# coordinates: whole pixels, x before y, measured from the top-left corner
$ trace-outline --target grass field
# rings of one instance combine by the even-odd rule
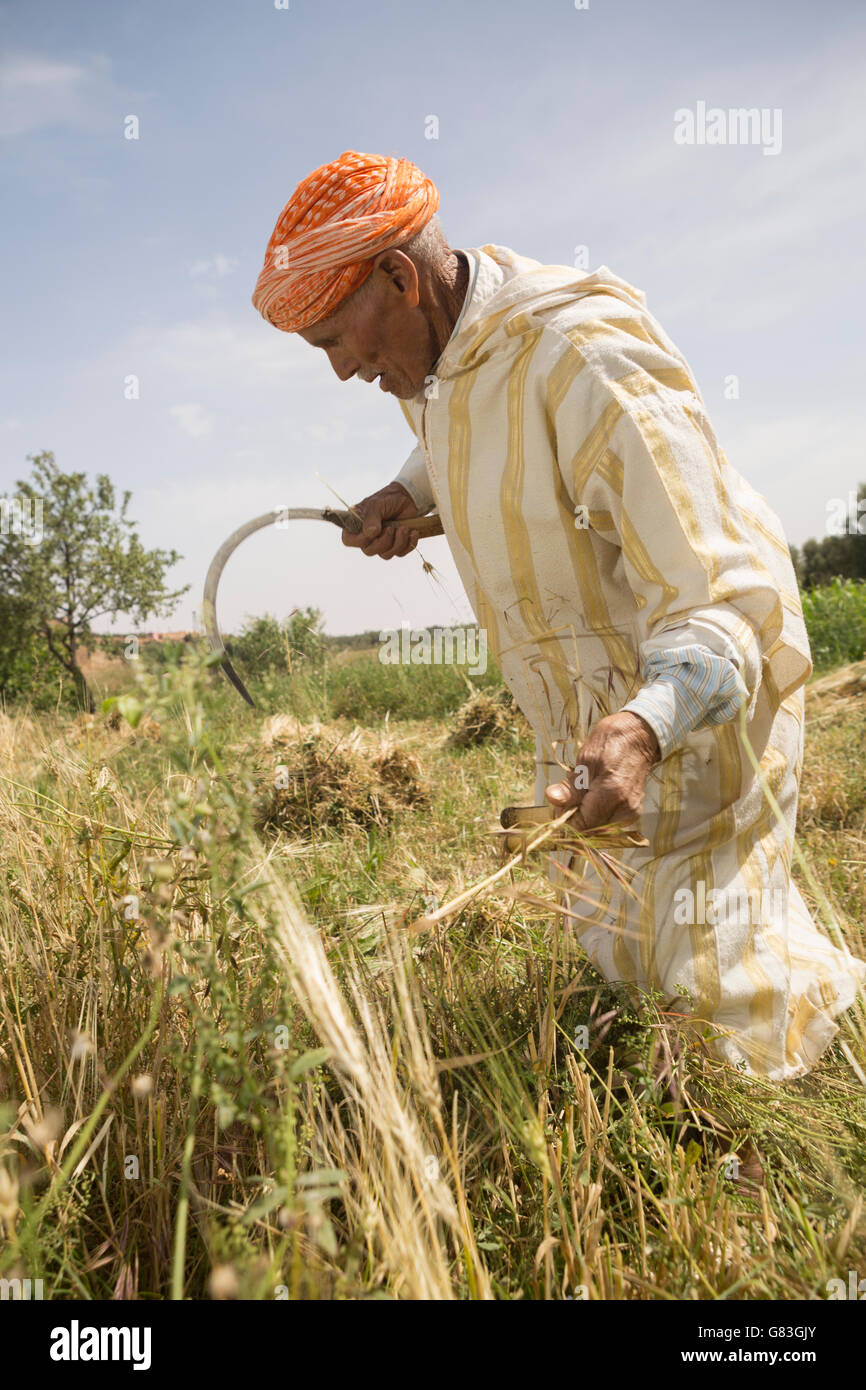
[[[686,1092],[731,1117],[730,1145],[720,1144],[694,1107],[685,1133],[653,1086],[648,1059],[654,1040],[677,1029],[650,1001],[604,1020],[618,1003],[551,913],[543,857],[514,871],[522,899],[502,880],[437,929],[411,936],[405,925],[497,867],[492,826],[504,804],[532,801],[533,746],[524,723],[500,704],[493,739],[463,747],[449,740],[466,683],[454,670],[385,668],[363,657],[315,676],[275,677],[255,688],[262,708],[251,712],[215,673],[190,666],[147,678],[136,703],[96,717],[0,716],[0,1273],[44,1279],[45,1298],[544,1298],[826,1298],[827,1280],[866,1270],[866,1051],[862,1005],[849,1014],[831,1050],[808,1078],[784,1086],[756,1081],[688,1052]],[[811,871],[796,870],[808,901],[827,893],[858,956],[866,952],[866,788],[852,752],[866,743],[865,667],[819,682],[810,695],[800,841]],[[738,1184],[728,1155],[749,1135],[767,1173],[762,1189]],[[637,1057],[627,1088],[614,1086],[612,1070]],[[585,1025],[590,1045],[573,1046]]]

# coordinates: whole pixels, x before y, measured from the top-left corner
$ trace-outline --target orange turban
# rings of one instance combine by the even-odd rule
[[[279,216],[266,250],[264,263],[251,300],[263,317],[282,331],[294,332],[311,326],[327,316],[362,284],[372,269],[371,259],[383,250],[409,239],[431,219],[440,203],[438,189],[414,164],[405,159],[345,151],[340,158],[313,171],[299,184]]]

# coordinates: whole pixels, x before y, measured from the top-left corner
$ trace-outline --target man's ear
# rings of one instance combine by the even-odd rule
[[[420,299],[418,271],[412,259],[398,249],[389,249],[379,254],[374,260],[374,272],[378,271],[386,277],[390,287],[404,296],[407,307],[416,308]]]

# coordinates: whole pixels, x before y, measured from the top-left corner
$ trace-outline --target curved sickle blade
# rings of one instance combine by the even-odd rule
[[[216,613],[216,597],[220,578],[227,561],[241,542],[256,531],[279,520],[324,520],[354,533],[362,528],[361,519],[353,513],[329,509],[281,509],[268,512],[248,522],[232,533],[219,549],[210,564],[205,583],[202,610],[203,624],[213,652],[221,654],[221,666],[230,682],[250,706],[255,707],[255,703],[228,658],[219,630]]]
[[[250,706],[255,707],[255,703],[228,658],[219,630],[216,614],[216,594],[221,574],[230,556],[242,541],[259,529],[278,521],[282,523],[292,520],[324,520],[355,535],[362,530],[363,520],[356,512],[333,509],[296,508],[290,509],[279,508],[257,517],[239,528],[227,539],[214,556],[206,577],[202,609],[203,624],[213,652],[221,655],[221,666],[230,682]],[[425,538],[445,534],[439,513],[433,512],[426,515],[401,518],[398,525],[411,527]]]

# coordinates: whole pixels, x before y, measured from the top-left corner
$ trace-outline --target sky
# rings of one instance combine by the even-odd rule
[[[51,449],[62,470],[106,474],[127,490],[144,545],[180,551],[170,585],[192,585],[172,616],[144,624],[155,629],[193,627],[209,559],[228,534],[245,520],[275,507],[354,503],[394,479],[415,442],[395,399],[360,381],[339,382],[323,353],[263,322],[249,301],[275,219],[300,178],[347,149],[401,155],[415,161],[440,187],[440,220],[454,248],[501,244],[544,263],[609,267],[647,295],[647,305],[689,361],[728,460],[769,500],[793,543],[824,534],[829,505],[864,481],[864,112],[866,9],[861,0],[587,0],[437,0],[275,0],[0,2],[0,261],[3,280],[0,391],[0,493],[29,473],[28,455]],[[221,583],[222,630],[235,631],[249,615],[316,606],[331,633],[464,621],[472,615],[443,538],[422,543],[419,554],[386,563],[343,548],[338,532],[313,522],[257,533],[234,554]],[[764,112],[765,129],[755,142],[700,143],[702,112],[746,107]],[[138,379],[138,399],[127,399],[129,377]]]

